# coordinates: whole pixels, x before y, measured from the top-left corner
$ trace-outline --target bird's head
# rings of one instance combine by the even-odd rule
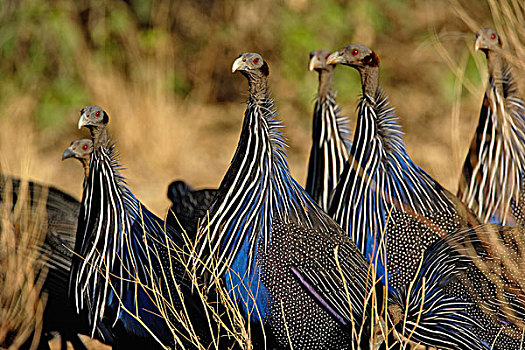
[[[327,58],[329,57],[331,53],[329,50],[325,49],[317,49],[315,50],[314,50],[310,53],[309,70],[310,71],[316,70],[317,71],[325,70],[329,67],[326,62]]]
[[[88,159],[93,150],[93,142],[88,139],[79,139],[81,140],[76,140],[72,142],[68,148],[63,152],[62,156],[62,160],[70,158],[75,158],[80,160],[84,159]]]
[[[109,118],[105,111],[101,107],[97,106],[89,106],[83,108],[80,113],[80,117],[78,123],[78,128],[85,127],[93,127],[102,126],[108,124]]]
[[[476,51],[481,50],[485,52],[499,48],[502,46],[501,40],[499,36],[495,30],[488,28],[479,30],[476,34],[475,49]]]
[[[232,66],[232,73],[239,71],[246,75],[251,75],[253,74],[267,76],[269,75],[269,68],[267,63],[263,60],[262,56],[256,53],[243,53],[235,60]]]
[[[182,199],[190,192],[194,190],[188,185],[188,184],[183,181],[177,180],[178,181],[174,181],[168,186],[167,197],[174,203],[178,203],[182,202]]]
[[[375,52],[370,49],[366,46],[361,44],[354,44],[346,46],[342,49],[332,53],[326,60],[327,65],[334,65],[339,64],[351,66],[358,69],[365,67],[379,67],[379,59]]]

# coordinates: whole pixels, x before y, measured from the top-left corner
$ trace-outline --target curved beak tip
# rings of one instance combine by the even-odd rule
[[[313,71],[315,69],[315,65],[316,61],[315,63],[316,58],[314,57],[310,60],[309,65],[309,71]]]
[[[81,129],[84,124],[85,120],[84,115],[81,115],[81,116],[78,121],[78,129]]]
[[[480,48],[480,44],[478,40],[476,40],[474,48],[475,48],[475,51],[478,51]]]
[[[242,64],[242,62],[239,57],[238,59],[235,60],[232,66],[232,73],[234,73],[241,68]]]
[[[63,152],[62,157],[61,156],[62,161],[66,159],[70,158],[74,156],[74,154],[69,148],[67,149]]]

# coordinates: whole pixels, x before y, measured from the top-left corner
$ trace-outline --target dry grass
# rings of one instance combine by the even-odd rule
[[[0,207],[0,348],[16,349],[35,333],[32,343],[32,349],[37,345],[40,334],[41,318],[45,301],[40,299],[40,291],[47,272],[44,266],[45,259],[35,251],[35,247],[40,246],[47,231],[45,205],[47,193],[34,193],[35,204],[31,204],[28,193],[27,183],[22,183],[16,204],[13,209],[10,186],[6,186],[2,195],[3,200]]]

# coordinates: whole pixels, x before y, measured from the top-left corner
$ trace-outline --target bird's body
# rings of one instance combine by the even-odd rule
[[[137,299],[141,304],[134,307],[133,300],[126,297],[136,287],[135,274],[140,273],[139,279],[144,283],[148,282],[146,267],[147,255],[141,238],[145,235],[150,235],[156,232],[141,233],[138,220],[140,207],[136,206],[136,201],[130,192],[121,187],[114,171],[114,154],[97,151],[92,157],[90,171],[93,176],[88,176],[84,190],[75,251],[79,256],[75,261],[71,276],[71,288],[78,312],[87,310],[89,322],[93,328],[105,317],[115,323],[117,327],[123,327],[121,338],[128,334],[134,334],[137,338],[148,339],[148,333],[131,315],[121,310],[119,297],[132,314],[137,311],[140,316],[151,317],[153,312],[158,312],[143,289],[139,287]],[[163,326],[160,330],[164,339],[169,333],[164,321],[157,317]],[[97,197],[98,194],[110,195],[112,202]],[[165,240],[154,235],[153,239]],[[117,326],[116,320],[123,320]],[[150,215],[144,215],[145,219]]]
[[[423,256],[423,262],[411,284],[400,288],[392,296],[393,301],[407,306],[402,310],[409,316],[397,325],[396,330],[405,330],[404,334],[408,339],[442,349],[480,349],[517,350],[523,348],[522,332],[523,308],[523,295],[514,294],[515,285],[507,284],[508,280],[500,279],[501,260],[489,258],[487,254],[478,255],[481,251],[473,252],[473,245],[478,249],[483,246],[474,233],[465,231],[463,236],[458,235],[437,240],[428,247]],[[484,271],[479,268],[485,265],[490,268]],[[481,226],[478,230],[487,230]],[[484,272],[490,272],[488,278]],[[426,303],[421,305],[422,298]]]
[[[406,150],[401,130],[393,110],[379,85],[379,59],[375,53],[364,45],[352,45],[333,54],[328,58],[328,62],[347,63],[361,71],[363,94],[359,104],[357,124],[349,157],[334,193],[329,213],[352,238],[369,261],[376,266],[377,275],[387,282],[389,290],[400,288],[408,284],[413,278],[423,251],[440,236],[444,237],[466,223],[458,213],[457,204],[453,202],[452,196],[424,171],[413,162]],[[424,218],[424,222],[415,219],[414,215]],[[413,215],[402,215],[407,212]]]
[[[178,335],[185,346],[191,346],[184,329],[173,316],[184,308],[181,299],[177,294],[175,286],[180,284],[183,293],[187,297],[185,305],[195,319],[199,319],[200,312],[191,295],[189,285],[184,279],[185,269],[181,261],[176,259],[177,251],[181,249],[183,241],[179,233],[171,230],[164,222],[148,210],[128,189],[122,176],[115,147],[107,137],[106,126],[108,119],[107,114],[98,106],[84,108],[80,120],[91,129],[93,142],[89,173],[84,186],[75,250],[79,257],[74,259],[70,282],[70,290],[78,312],[86,314],[93,331],[100,330],[100,322],[115,335],[115,342],[119,347],[138,346],[145,348],[158,348],[162,345],[174,345],[173,329],[180,331]],[[175,309],[160,310],[159,301],[155,297],[159,292]]]
[[[485,229],[462,203],[412,162],[405,149],[399,126],[386,97],[382,95],[378,85],[378,69],[379,61],[375,53],[363,45],[350,45],[328,57],[328,62],[347,64],[358,69],[362,76],[363,94],[350,158],[341,177],[330,212],[354,236],[372,264],[376,263],[377,275],[386,274],[385,280],[394,298],[404,295],[402,299],[409,300],[407,291],[416,290],[432,300],[434,293],[443,303],[435,304],[429,301],[428,317],[414,333],[417,338],[432,342],[439,348],[465,349],[480,346],[498,349],[520,349],[519,339],[498,302],[499,293],[505,288],[483,273],[479,266],[478,252],[482,259],[488,257],[483,251],[484,241],[481,236]],[[447,305],[450,300],[455,306],[442,314],[440,305]],[[421,279],[421,272],[434,271],[431,278]],[[506,293],[508,301],[519,300],[510,293]],[[424,253],[423,264],[420,269],[420,260]],[[417,307],[417,303],[412,306],[412,313]],[[459,320],[457,311],[464,319]],[[443,273],[448,270],[457,272]]]
[[[483,100],[478,124],[464,163],[458,189],[458,197],[479,217],[482,222],[507,225],[515,224],[512,216],[511,209],[512,202],[517,202],[520,189],[521,178],[524,174],[525,168],[525,104],[519,95],[512,76],[510,68],[502,54],[501,42],[497,33],[491,29],[484,29],[477,32],[476,48],[485,52],[487,59],[489,74],[489,80]]]
[[[239,142],[235,155],[210,208],[210,222],[201,225],[200,232],[204,240],[200,244],[199,257],[203,262],[203,268],[216,265],[215,272],[224,279],[226,287],[242,308],[244,315],[253,322],[262,321],[270,330],[270,336],[279,348],[312,349],[345,349],[351,346],[353,339],[346,325],[336,319],[336,312],[325,309],[331,288],[342,288],[342,284],[327,286],[326,295],[320,295],[304,285],[312,282],[311,276],[332,275],[336,281],[340,276],[333,252],[338,246],[344,258],[342,265],[349,283],[349,293],[353,308],[353,315],[358,332],[370,305],[365,305],[366,293],[373,288],[371,279],[367,280],[368,268],[366,261],[340,229],[311,199],[290,175],[284,150],[286,144],[280,131],[280,123],[276,118],[273,102],[267,88],[268,66],[258,54],[244,54],[234,62],[234,70],[239,70],[248,77],[250,94]],[[362,337],[367,340],[367,326]]]
[[[319,49],[311,52],[309,69],[318,71],[319,77],[319,85],[313,114],[312,143],[309,159],[307,180],[305,189],[311,197],[324,211],[328,211],[331,193],[336,186],[347,159],[351,145],[350,134],[347,124],[347,119],[340,114],[340,108],[335,101],[336,95],[333,89],[334,66],[326,65],[326,59],[331,53],[327,50]]]

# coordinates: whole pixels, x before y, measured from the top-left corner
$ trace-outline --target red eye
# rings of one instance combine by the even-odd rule
[[[83,145],[82,148],[84,151],[88,149],[88,145]]]
[[[96,117],[100,117],[100,111],[98,111],[95,113]]]
[[[352,53],[353,56],[356,56],[358,54],[358,50],[357,49],[353,49],[351,53]]]
[[[330,55],[330,53],[325,56],[325,61]]]
[[[490,37],[492,39],[490,40],[495,40],[496,36],[496,34],[492,33]]]
[[[253,61],[254,64],[258,64],[259,60],[258,58],[255,58]]]

